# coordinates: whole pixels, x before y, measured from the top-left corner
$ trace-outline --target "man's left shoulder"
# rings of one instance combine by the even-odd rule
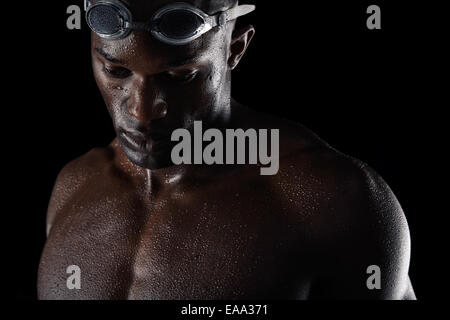
[[[402,222],[404,217],[402,209],[395,195],[384,179],[372,168],[362,161],[346,155],[324,145],[302,150],[280,159],[279,179],[283,180],[293,188],[301,188],[311,191],[318,196],[317,200],[324,199],[328,208],[339,214],[341,219],[348,218],[348,223],[356,223],[364,221],[371,217],[375,219],[387,219],[397,223]]]
[[[299,217],[299,232],[307,232],[313,240],[314,247],[319,249],[325,262],[320,265],[333,266],[332,271],[320,269],[324,278],[336,283],[334,287],[336,296],[360,297],[390,299],[404,299],[415,298],[408,276],[410,256],[410,238],[407,220],[398,200],[389,186],[374,169],[363,162],[335,151],[321,148],[315,150],[305,151],[280,161],[279,179],[284,180],[284,191],[290,200],[291,205],[291,217]],[[376,292],[368,291],[363,280],[368,268],[377,266],[383,275],[382,280],[382,289]]]

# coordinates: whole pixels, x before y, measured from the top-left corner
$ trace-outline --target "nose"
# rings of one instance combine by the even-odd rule
[[[145,123],[147,123],[153,120],[164,118],[166,116],[168,107],[162,96],[161,91],[153,84],[151,79],[143,76],[137,76],[135,80],[134,80],[130,89],[131,93],[127,105],[128,113],[139,121]]]

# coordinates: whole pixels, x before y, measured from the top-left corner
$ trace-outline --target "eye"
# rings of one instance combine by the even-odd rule
[[[187,71],[167,72],[161,74],[162,79],[168,81],[176,82],[181,83],[187,83],[191,81],[195,78],[197,74],[197,70],[191,70]]]
[[[115,78],[119,78],[121,79],[129,77],[131,75],[131,71],[125,68],[121,67],[109,67],[105,65],[103,67],[103,71],[108,75]]]

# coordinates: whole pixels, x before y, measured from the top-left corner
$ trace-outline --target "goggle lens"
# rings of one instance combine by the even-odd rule
[[[158,28],[161,33],[165,36],[169,38],[176,39],[185,39],[190,37],[196,34],[201,28],[204,22],[203,19],[194,13],[186,10],[173,10],[163,14],[158,20]]]
[[[110,5],[98,5],[89,10],[87,17],[88,23],[93,30],[97,33],[105,35],[112,35],[118,33],[122,28],[122,21],[119,11],[114,7]]]

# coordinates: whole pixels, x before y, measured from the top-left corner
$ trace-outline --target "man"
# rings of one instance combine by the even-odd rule
[[[87,16],[92,32],[92,60],[95,77],[112,119],[117,136],[107,148],[96,148],[65,166],[58,176],[49,205],[47,219],[47,240],[39,268],[38,293],[40,299],[416,299],[408,275],[410,251],[409,231],[402,209],[386,183],[364,163],[339,153],[302,126],[252,111],[230,98],[231,73],[244,54],[255,32],[252,26],[236,26],[235,18],[251,11],[232,0],[190,0],[185,8],[170,0],[98,1],[91,2]],[[171,136],[176,129],[183,128],[191,132],[195,121],[202,121],[204,128],[233,129],[280,129],[279,168],[277,175],[260,175],[259,165],[174,165],[170,156],[174,145]],[[196,14],[215,17],[218,25],[196,37],[192,29],[203,30]],[[67,285],[69,266],[79,266],[79,287],[74,289]],[[117,27],[117,21],[126,21],[126,28]]]

